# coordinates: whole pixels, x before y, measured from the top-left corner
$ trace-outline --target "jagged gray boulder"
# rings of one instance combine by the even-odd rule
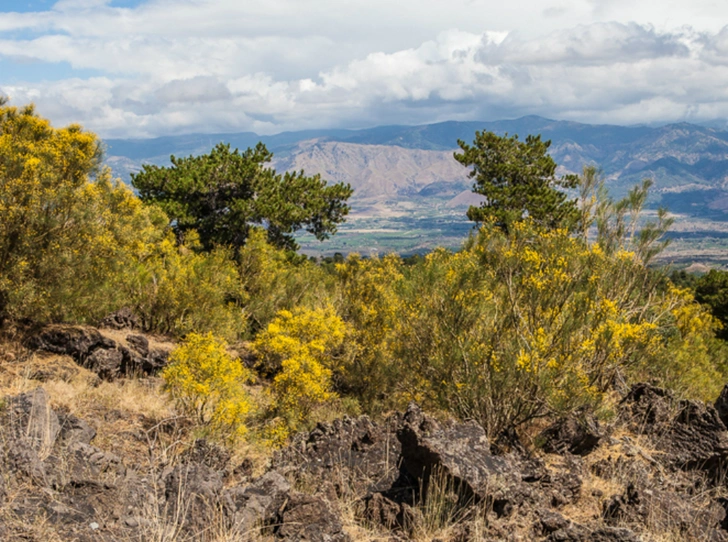
[[[112,349],[116,347],[116,342],[100,334],[98,330],[90,327],[80,326],[57,325],[48,327],[28,340],[28,345],[31,349],[45,351],[58,354],[69,355],[80,364],[84,363],[87,357],[96,349]]]
[[[657,456],[660,462],[669,466],[687,470],[701,470],[716,478],[722,476],[728,466],[728,433],[715,408],[696,401],[678,400],[668,391],[646,384],[636,384],[622,401],[620,417],[627,421],[627,425],[636,432],[650,437],[654,445],[661,453]]]
[[[67,413],[61,413],[58,417],[60,427],[59,440],[66,445],[70,445],[78,442],[84,444],[89,445],[96,436],[96,430],[83,420],[74,415]]]
[[[350,542],[350,537],[343,530],[343,526],[339,517],[332,509],[328,502],[320,497],[297,493],[291,495],[284,505],[279,515],[278,526],[275,530],[276,539],[289,542]]]
[[[50,407],[48,395],[41,386],[32,391],[9,398],[7,413],[9,423],[15,437],[21,440],[23,444],[37,451],[50,452],[61,430],[57,414]]]
[[[100,322],[99,326],[118,330],[123,329],[138,329],[141,325],[140,319],[136,316],[130,308],[126,307],[108,315]]]
[[[277,521],[279,511],[288,497],[291,487],[287,480],[277,471],[270,471],[246,487],[237,487],[226,490],[223,496],[232,519],[232,523],[238,532],[251,532],[257,527],[273,524]]]
[[[168,509],[170,514],[183,518],[184,529],[188,532],[200,532],[206,529],[213,515],[218,509],[223,488],[223,481],[221,473],[203,464],[193,463],[184,463],[176,466],[165,476],[165,497]]]
[[[32,349],[71,356],[76,363],[94,372],[101,378],[109,381],[124,376],[139,374],[155,374],[167,364],[169,351],[159,348],[151,348],[148,339],[142,335],[132,334],[126,337],[128,347],[102,335],[98,330],[87,326],[56,325],[50,326],[28,340],[27,344]]]
[[[465,493],[467,498],[484,499],[493,486],[488,483],[494,477],[508,472],[510,465],[506,459],[491,455],[489,443],[483,428],[474,421],[442,425],[433,419],[425,415],[417,405],[411,404],[405,413],[403,427],[397,432],[402,451],[402,467],[416,479],[422,479],[425,489],[433,475],[446,477],[457,490]]]
[[[298,435],[292,440],[291,444],[276,454],[273,461],[273,467],[284,472],[292,471],[318,477],[323,481],[337,485],[344,475],[348,486],[347,491],[351,491],[362,497],[369,493],[388,489],[399,476],[399,460],[401,453],[401,446],[396,434],[402,424],[402,414],[396,414],[379,423],[373,422],[367,415],[354,418],[347,417],[328,423],[320,423],[311,432]]]
[[[585,414],[581,415],[572,415],[560,418],[539,434],[538,439],[542,445],[544,452],[560,454],[569,453],[577,455],[587,455],[597,448],[604,435],[599,423],[593,416]]]

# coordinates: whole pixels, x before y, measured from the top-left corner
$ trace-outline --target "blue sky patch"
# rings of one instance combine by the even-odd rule
[[[22,13],[47,11],[52,9],[58,0],[5,0],[0,7],[0,13],[7,12],[18,12]],[[136,7],[144,3],[144,0],[113,0],[109,3],[111,7],[128,8]]]
[[[53,63],[40,61],[33,59],[0,57],[0,79],[3,84],[34,83],[45,81],[55,81],[73,77],[84,79],[104,75],[104,71],[89,69],[74,69],[69,62],[61,62]]]

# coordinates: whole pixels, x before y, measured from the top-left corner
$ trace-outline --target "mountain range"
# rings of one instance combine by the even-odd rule
[[[313,130],[266,135],[249,132],[230,134],[192,134],[141,140],[125,139],[106,139],[106,161],[116,175],[126,180],[145,163],[168,164],[170,155],[182,156],[206,153],[219,141],[243,149],[262,141],[274,154],[273,166],[278,170],[304,170],[307,174],[320,173],[326,180],[349,182],[355,190],[351,201],[352,219],[363,218],[371,219],[396,217],[464,221],[464,209],[480,200],[472,192],[467,170],[452,158],[459,139],[471,143],[477,130],[516,135],[523,139],[529,134],[538,134],[552,142],[550,153],[558,164],[560,173],[579,173],[585,165],[595,165],[600,168],[610,193],[617,198],[645,177],[655,180],[649,204],[655,207],[662,204],[673,212],[697,219],[724,222],[728,217],[728,131],[715,127],[685,123],[651,126],[596,125],[528,116],[512,120],[469,122],[452,121],[418,126],[382,126],[358,130]]]

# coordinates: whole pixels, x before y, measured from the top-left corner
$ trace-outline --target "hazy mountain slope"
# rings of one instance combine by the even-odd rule
[[[530,117],[492,122],[449,122],[420,126],[383,126],[360,130],[314,130],[261,136],[251,133],[172,136],[148,140],[107,140],[107,163],[116,175],[128,181],[130,172],[138,171],[143,163],[169,164],[169,155],[185,156],[207,152],[221,140],[243,150],[262,140],[275,155],[273,165],[278,171],[303,169],[309,174],[320,173],[326,180],[349,182],[355,189],[350,218],[337,235],[325,244],[304,240],[304,247],[312,253],[356,250],[364,252],[394,250],[403,252],[428,249],[441,244],[457,246],[471,226],[465,216],[465,208],[481,200],[470,192],[471,184],[466,170],[452,158],[458,138],[472,143],[476,129],[520,135],[539,134],[552,141],[550,152],[559,165],[559,173],[580,172],[585,164],[593,164],[601,168],[611,194],[618,198],[646,176],[655,180],[650,206],[663,205],[680,216],[673,228],[675,235],[691,240],[683,247],[678,242],[673,245],[686,262],[697,243],[711,261],[723,260],[728,248],[705,239],[723,239],[728,229],[728,132],[709,127],[682,123],[658,127],[593,125]]]
[[[359,145],[350,143],[309,141],[301,143],[286,157],[273,161],[277,170],[303,170],[310,174],[319,173],[331,182],[347,182],[351,184],[358,199],[368,198],[383,199],[420,195],[429,196],[453,197],[471,184],[467,178],[467,170],[453,159],[453,151],[430,151],[380,145]]]
[[[229,142],[233,147],[245,148],[262,140],[276,155],[280,169],[303,169],[321,173],[332,180],[343,180],[362,190],[358,197],[388,197],[415,193],[418,188],[437,182],[459,182],[463,180],[462,169],[452,160],[451,151],[457,148],[457,139],[471,142],[477,129],[520,135],[539,134],[552,141],[551,153],[563,171],[580,172],[584,164],[594,164],[602,169],[613,191],[619,194],[646,176],[654,178],[657,192],[702,188],[723,189],[728,179],[728,133],[711,128],[683,123],[657,127],[630,127],[582,124],[531,116],[518,119],[492,122],[449,122],[420,126],[386,126],[360,130],[325,130],[283,133],[272,136],[261,136],[251,133],[173,136],[148,140],[107,140],[108,161],[116,174],[126,179],[145,162],[166,164],[171,153],[179,156],[206,152],[219,141]]]

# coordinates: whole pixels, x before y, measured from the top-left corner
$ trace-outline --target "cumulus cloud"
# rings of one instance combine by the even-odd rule
[[[75,69],[92,69],[101,76],[83,79],[75,77],[31,83],[0,81],[0,89],[18,103],[33,101],[58,124],[77,121],[105,136],[149,136],[170,133],[257,130],[260,134],[303,128],[368,126],[384,123],[422,123],[453,119],[491,119],[533,114],[591,122],[628,123],[728,117],[728,27],[690,26],[657,27],[647,23],[641,10],[651,6],[653,15],[662,5],[645,0],[636,2],[579,0],[551,4],[529,0],[516,7],[480,0],[424,0],[331,2],[326,0],[287,0],[238,2],[230,0],[152,0],[132,9],[117,8],[105,0],[63,0],[44,13],[3,14],[0,18],[0,60],[21,59],[42,63],[68,63]],[[634,22],[608,20],[631,6]]]

